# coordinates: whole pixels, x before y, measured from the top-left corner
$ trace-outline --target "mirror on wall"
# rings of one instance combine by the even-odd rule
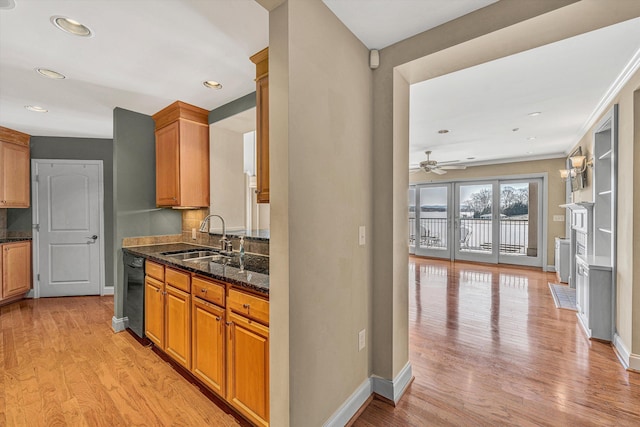
[[[210,124],[210,212],[218,214],[225,218],[227,231],[268,230],[270,223],[270,213],[268,204],[258,204],[256,200],[255,187],[256,183],[255,174],[256,151],[255,146],[256,112],[255,107],[214,123]],[[219,226],[214,222],[210,231],[218,231]]]

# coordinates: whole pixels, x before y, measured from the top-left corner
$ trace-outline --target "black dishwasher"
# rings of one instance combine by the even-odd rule
[[[140,338],[144,338],[144,278],[145,274],[144,269],[144,258],[133,255],[123,250],[124,274],[124,316],[128,318],[128,328]]]

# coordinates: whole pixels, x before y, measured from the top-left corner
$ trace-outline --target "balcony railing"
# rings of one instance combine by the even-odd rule
[[[493,228],[493,223],[492,219],[468,218],[460,218],[460,250],[464,252],[481,252],[488,253],[492,252]],[[416,237],[416,218],[409,218],[409,244],[432,249],[448,249],[448,236],[449,222],[447,218],[421,218],[419,232]],[[528,244],[528,231],[529,223],[528,219],[518,219],[500,218],[500,252],[504,254],[526,255]]]

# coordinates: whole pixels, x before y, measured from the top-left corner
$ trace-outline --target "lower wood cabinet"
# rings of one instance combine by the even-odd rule
[[[0,301],[16,298],[22,296],[31,289],[31,241],[21,241],[19,242],[0,244]]]
[[[167,285],[165,287],[165,344],[164,351],[183,367],[190,369],[191,365],[191,349],[190,321],[191,310],[190,303],[191,295],[185,292]]]
[[[228,383],[227,394],[227,400],[239,411],[258,426],[269,426],[269,331],[268,327],[234,313],[230,313],[228,318],[229,328],[227,342]]]
[[[225,310],[198,297],[193,297],[192,302],[192,373],[208,387],[222,397],[225,397],[225,378],[226,374],[225,365]]]
[[[225,400],[252,423],[258,426],[269,426],[269,299],[232,288],[229,284],[197,276],[187,272],[147,261],[145,283],[145,336],[179,364],[186,368],[204,385]]]

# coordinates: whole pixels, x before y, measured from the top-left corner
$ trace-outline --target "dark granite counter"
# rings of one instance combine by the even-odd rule
[[[8,238],[0,239],[0,244],[6,243],[10,243],[24,241],[30,241],[33,239],[30,237],[11,237],[13,238]]]
[[[234,253],[235,257],[226,264],[207,261],[197,262],[191,262],[180,260],[162,255],[162,253],[180,252],[191,249],[200,250],[204,249],[217,251],[219,249],[184,243],[165,244],[148,246],[127,247],[122,249],[130,254],[142,257],[164,265],[175,267],[205,276],[224,281],[241,288],[246,288],[263,294],[268,297],[269,292],[268,257],[250,254],[245,254],[245,271],[241,273],[237,266],[238,254]]]
[[[263,241],[269,241],[270,235],[270,230],[245,230],[241,231],[228,231],[226,235],[239,237],[243,236],[249,239]]]

